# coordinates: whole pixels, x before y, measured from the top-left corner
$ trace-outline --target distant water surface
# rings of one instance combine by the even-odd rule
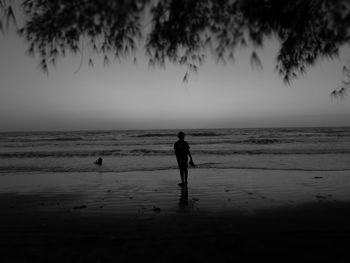
[[[0,173],[7,174],[29,172],[61,172],[115,172],[150,171],[176,169],[177,165],[174,156],[173,145],[177,138],[177,130],[139,130],[137,131],[75,131],[53,132],[10,132],[0,133]],[[281,128],[259,129],[237,129],[185,130],[186,138],[190,145],[193,156],[198,168],[247,169],[325,171],[345,171],[350,170],[350,127],[333,127],[329,128]],[[100,156],[103,158],[103,164],[100,168],[92,163]]]

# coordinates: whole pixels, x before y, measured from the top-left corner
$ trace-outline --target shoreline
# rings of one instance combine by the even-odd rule
[[[19,208],[32,207],[39,211],[63,211],[70,210],[74,207],[87,206],[83,209],[79,209],[84,213],[100,213],[109,215],[118,214],[130,215],[153,214],[153,207],[159,207],[162,214],[173,214],[183,210],[195,212],[222,212],[234,210],[240,210],[252,215],[257,209],[262,209],[306,203],[332,201],[350,201],[350,180],[346,171],[325,171],[321,172],[299,171],[288,171],[232,169],[205,169],[198,168],[189,170],[189,183],[186,193],[177,185],[180,180],[177,170],[172,170],[114,173],[98,173],[94,172],[86,173],[19,173],[0,176],[0,195],[13,194],[13,198],[0,202],[0,208],[7,210],[11,205]],[[187,201],[187,207],[180,206]],[[40,198],[34,198],[37,194]]]
[[[179,178],[178,172],[172,170],[164,171],[115,174],[111,173],[33,174],[19,174],[0,177],[0,251],[3,262],[141,262],[148,260],[155,262],[177,262],[181,261],[206,262],[244,262],[259,261],[264,259],[275,262],[347,262],[350,258],[350,181],[346,172],[298,172],[204,169],[191,169],[187,193],[177,185]]]

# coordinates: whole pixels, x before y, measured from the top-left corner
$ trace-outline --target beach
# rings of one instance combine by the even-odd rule
[[[242,262],[266,259],[278,262],[306,261],[310,262],[345,262],[349,259],[350,233],[350,179],[347,172],[317,172],[215,169],[191,169],[187,193],[177,185],[179,178],[176,170],[113,174],[109,173],[89,173],[56,175],[40,174],[20,174],[0,177],[1,193],[0,204],[1,218],[0,233],[2,262],[136,262],[151,260],[156,262],[199,261],[209,262],[214,260],[222,262],[237,260]],[[41,184],[32,185],[31,180]]]
[[[224,1],[130,0],[96,1],[0,0],[0,91],[0,263],[126,263],[143,262],[162,263],[207,262],[350,263],[350,106],[348,98],[350,86],[350,0],[326,1],[318,0],[278,1],[267,0],[257,1],[231,0]]]
[[[272,262],[349,262],[350,255],[350,128],[330,128],[231,129],[195,130],[185,131],[196,166],[189,169],[189,181],[187,187],[179,187],[180,178],[172,145],[177,139],[175,130],[134,131],[95,131],[2,133],[0,139],[0,244],[1,262],[190,262],[254,262],[264,260]],[[104,160],[101,166],[93,163],[99,156]]]

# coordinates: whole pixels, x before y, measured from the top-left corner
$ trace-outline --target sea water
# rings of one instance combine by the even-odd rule
[[[153,171],[178,169],[173,147],[179,130],[145,130],[115,131],[108,131],[68,131],[46,132],[8,132],[0,133],[0,173],[9,175],[15,173],[51,173],[110,172],[117,173],[139,171]],[[323,127],[316,128],[222,129],[200,129],[184,130],[194,161],[199,169],[217,168],[222,169],[245,169],[325,171],[345,171],[350,170],[350,127]],[[100,156],[103,160],[102,166],[98,166],[93,163]]]
[[[331,128],[300,128],[184,130],[196,167],[189,170],[189,182],[186,194],[177,184],[180,180],[173,148],[179,130],[91,131],[31,132],[0,133],[0,192],[12,200],[1,203],[5,208],[15,202],[19,210],[33,208],[38,210],[61,211],[75,211],[73,207],[86,207],[83,213],[107,213],[143,216],[153,214],[154,207],[161,207],[162,214],[195,211],[232,211],[237,210],[252,213],[258,209],[312,202],[329,201],[350,201],[350,126]],[[104,160],[101,166],[95,165],[94,161],[100,157]],[[188,205],[183,207],[184,199]]]

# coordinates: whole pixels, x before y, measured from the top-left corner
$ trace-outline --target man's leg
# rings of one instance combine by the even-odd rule
[[[183,185],[185,180],[185,176],[184,171],[180,169],[181,185],[182,184]]]
[[[184,169],[184,180],[185,184],[187,184],[188,172],[187,168],[185,171]]]

